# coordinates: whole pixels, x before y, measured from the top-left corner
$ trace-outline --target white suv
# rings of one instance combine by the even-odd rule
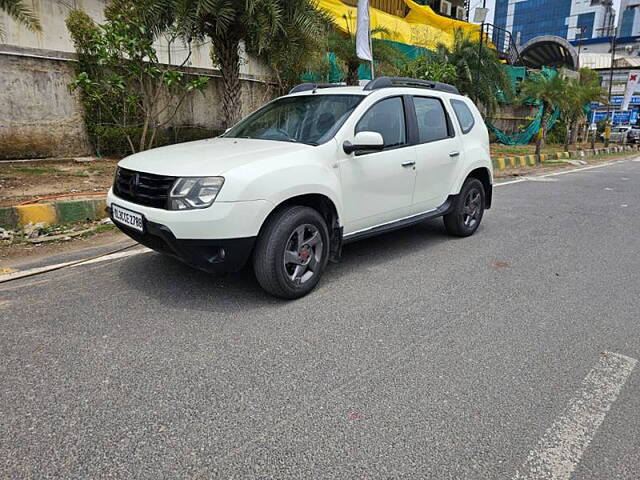
[[[343,244],[443,215],[447,232],[457,236],[469,236],[477,230],[485,210],[491,207],[493,177],[487,129],[476,106],[450,85],[413,79],[381,77],[360,88],[305,83],[294,88],[289,95],[273,100],[217,138],[169,146],[135,154],[121,161],[108,200],[108,209],[114,222],[129,236],[150,248],[176,257],[195,268],[211,272],[237,272],[251,259],[259,285],[275,296],[291,299],[303,296],[316,286],[329,260],[338,261]]]

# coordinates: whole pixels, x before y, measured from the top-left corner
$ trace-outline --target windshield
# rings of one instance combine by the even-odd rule
[[[306,95],[280,98],[268,104],[242,121],[222,136],[229,138],[244,138],[283,141],[318,145],[330,139],[364,97],[360,95]]]

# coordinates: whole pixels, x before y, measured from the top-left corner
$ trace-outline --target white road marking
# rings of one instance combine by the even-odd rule
[[[638,360],[619,354],[604,351],[597,364],[584,379],[581,386],[569,403],[568,407],[545,433],[538,443],[537,447],[530,452],[525,463],[516,473],[512,480],[568,480],[580,461],[583,454],[627,380]]]
[[[73,261],[41,267],[34,268],[22,271],[18,271],[0,276],[0,283],[34,275],[40,273],[44,273],[48,271],[55,270],[66,267],[72,268],[78,266],[88,265],[116,259],[124,258],[138,254],[150,252],[151,250],[145,247],[139,249],[120,252],[96,258],[81,262]]]
[[[627,160],[617,161],[611,162],[595,165],[556,172],[534,176],[538,179],[574,173],[583,172],[618,164],[625,162]],[[494,184],[494,187],[498,187],[507,185],[529,181],[530,177],[524,177],[518,179]],[[640,162],[640,158],[631,161]]]
[[[534,176],[524,176],[526,177],[522,177],[528,181],[541,182],[556,182],[559,180],[555,178],[542,177]]]

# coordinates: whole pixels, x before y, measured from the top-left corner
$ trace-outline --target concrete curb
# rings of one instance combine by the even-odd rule
[[[551,159],[556,160],[580,159],[594,156],[604,154],[631,152],[640,150],[640,146],[636,145],[627,145],[623,146],[615,146],[604,148],[575,151],[561,152],[557,152],[551,155],[545,154],[540,155],[540,163],[543,163]],[[537,166],[536,155],[525,155],[523,156],[507,156],[492,158],[494,168],[499,170],[503,169],[533,166]]]
[[[63,200],[52,202],[13,206],[14,207],[0,207],[0,227],[5,228],[13,229],[25,226],[30,223],[43,223],[47,225],[68,223],[86,221],[98,220],[106,217],[106,196],[105,198],[74,200]]]

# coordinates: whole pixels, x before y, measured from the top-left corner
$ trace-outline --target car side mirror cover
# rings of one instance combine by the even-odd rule
[[[343,149],[346,154],[349,154],[360,151],[381,151],[384,147],[384,140],[381,134],[377,132],[367,131],[357,132],[355,136],[354,142],[346,141],[343,144]]]

